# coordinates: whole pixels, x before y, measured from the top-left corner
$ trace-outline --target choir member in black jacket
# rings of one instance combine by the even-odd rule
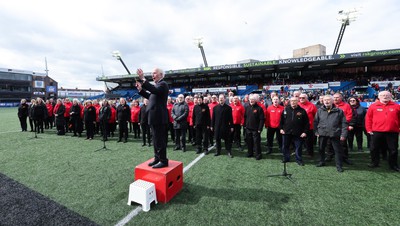
[[[246,132],[246,139],[248,148],[248,152],[247,157],[253,157],[255,153],[256,160],[262,159],[261,144],[261,133],[264,125],[265,119],[264,112],[262,108],[258,104],[259,98],[259,94],[251,94],[249,98],[250,104],[246,106],[244,116]]]
[[[96,121],[96,110],[91,101],[89,99],[86,103],[86,105],[84,111],[84,119],[86,131],[86,139],[92,140],[94,137],[94,132]]]
[[[209,134],[208,130],[210,126],[211,120],[209,108],[204,102],[203,104],[203,96],[199,96],[198,99],[198,105],[194,106],[193,114],[192,118],[196,136],[197,152],[195,153],[200,154],[203,150],[207,155],[208,153],[208,140],[209,142],[208,134]]]
[[[216,143],[217,150],[216,151],[215,156],[219,156],[221,153],[221,139],[224,139],[225,147],[229,157],[234,158],[231,152],[231,148],[232,144],[230,140],[230,133],[232,133],[234,129],[233,127],[233,123],[232,108],[225,103],[225,96],[220,93],[218,101],[220,103],[213,108],[213,113],[211,125],[211,130],[214,131],[214,135]]]
[[[131,115],[130,107],[127,104],[125,99],[124,98],[120,98],[120,104],[117,108],[117,115],[119,130],[119,137],[118,142],[120,142],[122,141],[122,137],[124,137],[124,143],[126,143],[128,138],[128,122],[130,121]]]
[[[27,118],[29,115],[29,110],[28,112],[29,107],[27,103],[26,104],[26,99],[22,99],[18,108],[18,115],[17,113],[20,123],[22,132],[27,131]]]
[[[63,104],[61,99],[57,99],[57,102],[53,110],[55,118],[55,123],[57,130],[57,135],[65,135],[65,124],[66,124],[64,115],[65,111],[65,107]]]

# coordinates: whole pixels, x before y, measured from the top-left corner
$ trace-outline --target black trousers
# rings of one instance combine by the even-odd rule
[[[339,137],[333,137],[319,136],[319,146],[320,162],[323,163],[325,162],[325,150],[328,145],[329,147],[328,140],[333,148],[334,153],[335,151],[335,156],[336,166],[338,167],[342,167],[342,161],[343,159],[342,155],[343,151],[341,143]]]
[[[71,117],[71,122],[74,135],[78,134],[77,133],[81,134],[82,130],[81,125],[81,119],[78,117]]]
[[[209,144],[214,145],[214,131],[213,131],[209,128],[208,130],[209,134],[208,138],[209,136]]]
[[[167,130],[167,124],[161,124],[159,125],[150,125],[153,135],[153,139],[154,153],[155,161],[159,161],[163,163],[168,164],[168,161],[166,151],[167,143],[165,133]]]
[[[118,121],[119,133],[119,139],[120,141],[123,137],[126,141],[128,138],[128,121],[120,120]]]
[[[354,127],[354,129],[349,131],[348,132],[348,137],[347,137],[349,149],[352,150],[353,150],[354,135],[356,138],[357,146],[358,150],[362,150],[363,136],[363,130],[365,130],[361,127]]]
[[[267,147],[271,149],[272,149],[273,145],[273,139],[275,134],[276,134],[276,138],[278,142],[280,152],[282,149],[282,135],[279,128],[268,128],[267,131]]]
[[[37,118],[35,121],[35,129],[37,133],[42,132],[43,134],[43,125],[44,127],[43,123],[44,125],[43,120],[43,118]]]
[[[231,153],[232,141],[231,143],[229,132],[230,134],[230,130],[228,131],[220,131],[220,133],[219,134],[215,133],[215,139],[217,151],[217,153],[220,153],[221,151],[221,139],[224,139],[225,147],[226,151],[229,153]]]
[[[239,124],[235,124],[233,125],[234,127],[234,132],[232,134],[232,138],[231,138],[233,142],[234,143],[239,147],[241,147],[241,125]]]
[[[27,116],[21,116],[23,117],[19,117],[20,124],[21,126],[21,130],[23,131],[27,131]]]
[[[35,120],[33,120],[30,116],[29,118],[29,122],[31,130],[32,131],[36,130],[36,124]]]
[[[134,138],[140,138],[140,128],[138,122],[132,122],[131,125],[133,130],[134,136]]]
[[[100,123],[101,131],[103,139],[103,140],[107,140],[107,136],[109,133],[109,122],[105,120],[106,121],[101,121]]]
[[[144,144],[146,144],[146,137],[149,145],[150,143],[151,145],[151,138],[152,140],[150,128],[148,124],[141,124],[142,134],[143,145]]]
[[[208,150],[208,129],[206,125],[198,125],[195,127],[196,133],[196,139],[197,149],[200,150]]]
[[[65,127],[65,131],[66,133],[71,131],[70,126],[71,122],[70,124],[70,117],[65,117],[65,123],[66,121]]]
[[[248,150],[248,156],[253,156],[255,153],[255,157],[257,158],[261,158],[262,154],[261,153],[261,134],[257,132],[259,131],[246,129],[246,139]]]
[[[87,121],[85,122],[86,134],[86,138],[88,138],[89,140],[89,138],[93,139],[94,135],[95,125],[96,124],[91,121]]]
[[[175,146],[178,148],[186,147],[186,133],[187,129],[175,129]]]
[[[373,135],[371,135],[371,160],[373,164],[378,165],[380,165],[379,164],[381,149],[386,147],[389,153],[388,160],[389,166],[392,167],[398,166],[398,147],[399,135],[398,133],[384,132],[373,132]]]
[[[307,135],[305,139],[305,145],[308,155],[313,156],[314,152],[314,131],[312,130],[308,130],[306,134]]]
[[[173,123],[171,122],[169,122],[167,127],[166,138],[168,144],[168,132],[170,133],[170,137],[173,142],[175,141],[175,131],[173,127]]]
[[[349,159],[349,155],[347,143],[347,139],[343,141],[339,139],[339,142],[342,147],[342,158],[346,160]],[[327,152],[326,154],[332,158],[333,156],[334,154],[335,156],[336,150],[335,152],[333,146],[331,142],[333,140],[329,139],[327,145]]]

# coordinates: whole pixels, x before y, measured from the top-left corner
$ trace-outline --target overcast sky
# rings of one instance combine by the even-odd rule
[[[360,14],[355,22],[351,23],[346,29],[339,52],[343,53],[400,48],[400,32],[398,31],[400,19],[400,2],[396,0],[299,0],[295,1],[275,0],[158,0],[98,0],[94,1],[84,0],[57,1],[53,0],[0,0],[0,24],[2,32],[0,39],[0,68],[18,69],[45,73],[45,56],[48,62],[49,76],[59,82],[59,87],[104,89],[103,82],[96,82],[96,77],[103,75],[116,75],[127,74],[122,64],[112,57],[112,50],[120,50],[123,59],[132,73],[136,72],[136,68],[141,67],[146,72],[152,71],[154,67],[160,67],[166,70],[198,67],[203,62],[200,51],[193,38],[202,37],[209,66],[215,65],[232,64],[245,59],[269,60],[292,57],[293,50],[316,44],[326,45],[327,54],[332,54],[340,28],[340,23],[337,19],[339,10],[359,8]]]

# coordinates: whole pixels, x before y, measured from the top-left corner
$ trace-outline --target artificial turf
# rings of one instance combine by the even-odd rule
[[[304,157],[306,165],[302,167],[294,163],[288,163],[288,172],[293,174],[294,183],[284,177],[266,177],[282,173],[281,155],[276,152],[259,161],[245,157],[245,153],[234,149],[234,158],[230,159],[225,155],[215,157],[211,154],[204,157],[184,174],[184,185],[181,192],[166,204],[152,204],[150,212],[142,212],[131,220],[127,225],[154,225],[158,224],[173,225],[399,225],[400,174],[388,170],[386,162],[379,169],[370,169],[366,166],[369,161],[369,154],[365,148],[363,153],[350,153],[355,165],[344,167],[345,173],[338,173],[333,163],[326,167],[316,168],[314,159]],[[129,185],[133,180],[134,167],[152,157],[152,147],[141,147],[141,140],[135,140],[130,136],[128,143],[117,143],[117,138],[113,138],[105,145],[111,150],[102,150],[103,144],[98,136],[92,141],[70,136],[57,136],[54,130],[49,130],[35,138],[32,132],[21,132],[15,108],[0,108],[0,173],[62,205],[85,218],[100,225],[114,225],[137,206],[127,206],[128,191]],[[184,167],[197,157],[194,148],[190,147],[187,152],[172,151],[173,146],[170,141],[168,151],[168,158],[183,162]],[[0,206],[1,211],[9,211],[5,206]]]

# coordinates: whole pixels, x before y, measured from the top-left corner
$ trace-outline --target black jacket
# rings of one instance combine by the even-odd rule
[[[357,106],[351,106],[353,110],[353,117],[355,120],[354,126],[357,127],[365,127],[365,123],[366,109],[359,105],[355,105]]]
[[[80,119],[81,107],[79,104],[73,105],[75,104],[73,104],[70,109],[70,116],[72,120],[75,119]]]
[[[233,122],[232,109],[229,105],[225,104],[221,105],[220,103],[213,108],[213,115],[211,125],[214,131],[215,137],[225,137],[229,135],[233,126]]]
[[[209,106],[203,103],[202,104],[194,106],[192,119],[193,121],[193,125],[196,126],[201,125],[206,126],[210,126],[211,120]]]
[[[347,121],[342,110],[333,106],[329,112],[324,105],[322,107],[318,109],[317,113],[314,119],[314,130],[315,134],[320,136],[335,137],[347,137],[347,133],[348,133],[347,129],[348,125]]]
[[[295,136],[299,136],[303,133],[307,133],[310,127],[307,113],[304,109],[299,106],[293,109],[289,104],[284,110],[281,116],[280,125],[280,129],[284,130],[285,134],[290,134]]]
[[[18,117],[28,117],[29,115],[29,105],[25,103],[23,104],[21,104],[18,108]]]
[[[91,107],[86,107],[84,110],[84,121],[87,123],[96,122],[96,110],[94,106],[89,106]]]
[[[130,107],[126,104],[124,105],[119,105],[117,108],[117,120],[120,121],[130,121],[131,114]]]
[[[33,119],[37,120],[41,119],[42,120],[46,118],[47,118],[48,113],[45,104],[41,103],[42,104],[37,104],[33,107],[32,111],[33,109]]]
[[[139,116],[139,121],[141,125],[148,125],[148,113],[147,109],[148,105],[145,105],[143,104],[140,109]]]
[[[167,100],[169,91],[168,84],[164,80],[160,80],[157,84],[153,85],[146,80],[142,85],[142,90],[138,93],[150,101],[146,109],[148,112],[148,124],[153,125],[168,124],[169,121],[167,105]]]
[[[258,131],[262,132],[264,124],[265,120],[265,117],[263,109],[256,103],[257,104],[252,105],[250,104],[246,106],[244,115],[245,125],[246,129]]]
[[[108,122],[111,117],[111,106],[107,105],[100,107],[99,116],[99,120],[108,123]]]
[[[187,120],[189,112],[189,108],[187,104],[184,102],[180,102],[182,103],[175,103],[171,111],[171,116],[173,120],[173,125],[174,129],[184,129],[188,128],[188,122]]]

